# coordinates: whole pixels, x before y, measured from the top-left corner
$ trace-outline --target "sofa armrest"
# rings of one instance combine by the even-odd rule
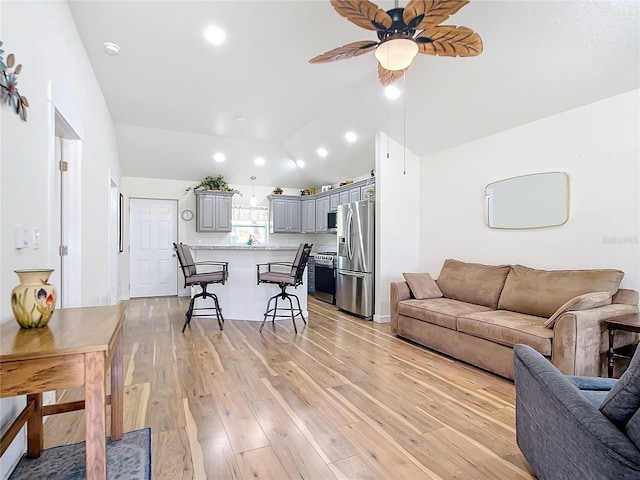
[[[612,301],[613,304],[621,304],[638,305],[639,299],[639,295],[638,291],[629,289],[619,289],[617,293],[613,296]]]
[[[544,479],[594,478],[603,479],[640,479],[640,454],[631,441],[620,431],[559,372],[540,354],[527,345],[516,345],[514,349],[514,379],[516,390],[516,439],[519,447],[539,478]]]
[[[406,281],[401,282],[390,282],[390,314],[391,318],[390,321],[391,331],[393,334],[397,334],[398,328],[398,301],[407,300],[411,298],[411,292]]]
[[[638,305],[618,304],[612,304],[587,310],[565,312],[558,318],[553,330],[552,353],[551,360],[561,373],[566,375],[589,376],[601,376],[601,353],[608,349],[605,321],[603,320],[638,312]]]

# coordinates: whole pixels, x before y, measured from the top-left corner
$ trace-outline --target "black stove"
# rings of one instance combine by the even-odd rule
[[[314,295],[319,299],[335,305],[335,281],[336,275],[337,253],[329,251],[324,252],[320,252],[314,255],[315,273],[315,291]]]
[[[320,252],[314,255],[314,260],[316,265],[329,266],[335,267],[337,259],[337,252]]]

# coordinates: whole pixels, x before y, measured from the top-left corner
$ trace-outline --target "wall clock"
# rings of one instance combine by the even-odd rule
[[[182,219],[186,221],[189,221],[193,219],[193,212],[190,210],[183,210],[181,214]]]

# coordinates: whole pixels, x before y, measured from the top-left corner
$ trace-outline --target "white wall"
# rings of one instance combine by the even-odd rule
[[[518,263],[535,268],[556,269],[615,268],[625,271],[622,287],[636,289],[640,287],[639,245],[638,240],[640,220],[639,165],[640,98],[637,90],[623,94],[422,158],[421,165],[420,268],[434,275],[438,274],[445,258],[453,258],[465,261],[498,264]],[[487,184],[504,178],[547,171],[562,171],[568,173],[570,185],[570,218],[565,225],[550,228],[509,231],[488,229],[484,223],[484,188]]]
[[[231,243],[231,233],[196,233],[196,219],[189,221],[183,221],[179,214],[187,208],[196,214],[196,196],[192,191],[186,192],[186,188],[195,186],[198,181],[174,180],[134,177],[121,177],[121,190],[125,198],[124,237],[124,252],[119,257],[120,283],[122,287],[121,298],[129,298],[129,222],[129,198],[174,199],[178,201],[178,241],[186,244],[219,245],[227,245]],[[336,250],[336,238],[334,234],[270,234],[268,243],[272,245],[297,245],[302,242],[313,243],[313,251]],[[267,196],[272,193],[273,187],[257,185],[239,185],[233,184],[232,188],[239,190],[242,195],[234,195],[232,199],[233,205],[249,205],[253,190],[260,206],[269,206]],[[184,283],[182,273],[178,270],[178,289],[180,296],[188,293],[182,287]],[[283,187],[283,193],[287,195],[300,195],[300,190]]]
[[[419,235],[420,231],[419,224],[422,192],[420,186],[420,164],[417,156],[381,132],[376,137],[376,234],[375,309],[374,322],[390,322],[389,300],[390,282],[403,280],[402,272],[416,272],[418,268],[421,248]]]
[[[66,2],[1,2],[2,16],[0,21],[5,54],[13,52],[23,67],[18,79],[20,92],[29,99],[28,123],[22,122],[12,109],[4,105],[0,106],[1,125],[0,260],[0,322],[13,321],[9,300],[11,290],[18,282],[13,270],[22,268],[54,267],[50,252],[56,248],[58,241],[52,234],[49,200],[53,167],[52,157],[53,139],[49,99],[53,100],[74,126],[79,126],[83,136],[82,203],[76,207],[82,209],[82,244],[83,305],[92,305],[108,299],[108,260],[107,241],[109,197],[108,169],[119,177],[119,165],[112,121]],[[40,248],[14,249],[14,228],[16,224],[40,229]],[[24,449],[25,441],[22,433],[0,460],[0,474],[4,479]],[[3,431],[24,405],[23,397],[1,400],[1,423]]]

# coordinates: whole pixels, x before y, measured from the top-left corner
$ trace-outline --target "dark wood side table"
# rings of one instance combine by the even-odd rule
[[[631,314],[608,319],[605,322],[608,332],[609,340],[609,347],[607,352],[608,368],[608,376],[610,379],[613,375],[614,362],[615,358],[631,358],[629,357],[615,352],[614,345],[615,332],[618,330],[628,331],[629,332],[640,333],[640,320],[638,314]]]

